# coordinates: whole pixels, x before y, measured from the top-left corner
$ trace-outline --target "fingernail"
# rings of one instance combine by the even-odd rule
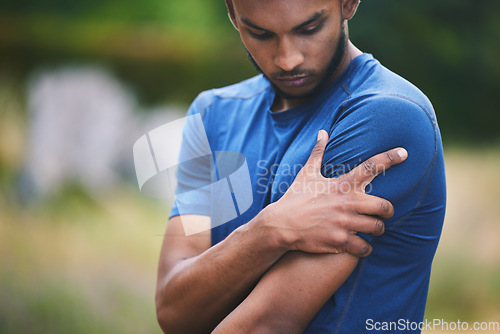
[[[361,254],[361,256],[363,256],[367,255],[370,251],[370,246],[367,246],[363,248]]]
[[[399,156],[403,159],[406,159],[408,155],[407,151],[404,149],[399,149],[397,152]]]
[[[323,139],[324,135],[324,131],[322,130],[321,129],[318,133],[317,140],[319,141]]]

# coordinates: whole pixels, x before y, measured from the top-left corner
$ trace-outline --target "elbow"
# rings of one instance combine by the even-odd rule
[[[190,333],[194,334],[199,333],[205,333],[210,332],[204,327],[203,322],[198,322],[197,319],[193,319],[192,315],[187,313],[183,312],[177,303],[167,301],[164,295],[156,295],[156,313],[157,321],[163,333],[174,334],[181,334]]]
[[[157,319],[158,323],[163,333],[181,333],[183,332],[175,328],[176,327],[175,322],[173,318],[167,308],[162,308],[158,309],[158,307],[156,311]]]
[[[157,321],[163,333],[168,333],[171,331],[169,330],[170,324],[172,322],[169,321],[168,314],[162,309],[157,308],[156,311]]]
[[[156,295],[156,313],[157,321],[163,333],[170,333],[171,322],[172,324],[170,313],[168,309],[160,299],[158,295]]]
[[[179,326],[179,317],[175,315],[175,311],[171,305],[168,305],[162,297],[157,293],[155,303],[156,301],[156,311],[157,321],[163,333],[173,334],[178,333],[183,333],[184,331]]]

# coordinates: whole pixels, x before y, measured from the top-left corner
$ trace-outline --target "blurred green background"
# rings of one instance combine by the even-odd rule
[[[167,204],[145,198],[139,193],[130,166],[132,140],[127,149],[128,158],[117,182],[106,188],[90,190],[75,177],[44,194],[31,195],[29,187],[24,186],[33,137],[33,95],[30,89],[41,73],[55,73],[66,68],[101,68],[132,96],[134,120],[141,120],[166,105],[183,111],[200,91],[237,82],[254,74],[235,31],[230,25],[223,0],[186,0],[182,1],[78,0],[0,0],[0,333],[159,333],[154,314],[154,289],[157,258],[168,214]],[[500,174],[500,108],[497,95],[500,87],[500,2],[493,0],[446,0],[436,1],[364,0],[350,25],[351,39],[361,50],[371,53],[386,66],[414,83],[428,95],[435,107],[445,144],[449,199],[445,227],[434,265],[426,317],[457,321],[500,321]]]

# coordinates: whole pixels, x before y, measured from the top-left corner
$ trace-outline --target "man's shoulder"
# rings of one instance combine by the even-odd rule
[[[379,98],[385,99],[388,102],[392,101],[397,104],[403,99],[412,102],[429,111],[433,109],[431,103],[425,94],[421,90],[408,80],[390,70],[378,62],[375,58],[371,58],[365,64],[362,70],[357,73],[356,78],[352,81],[348,87],[349,103],[356,103],[368,99],[372,100]]]
[[[197,113],[201,113],[202,117],[206,116],[208,111],[211,110],[210,114],[215,111],[222,110],[227,114],[230,110],[239,110],[248,108],[258,105],[259,100],[265,99],[269,92],[271,91],[269,82],[261,75],[256,76],[232,85],[220,88],[215,88],[210,90],[204,91],[198,95],[191,105],[190,111],[188,113],[192,114]],[[238,108],[234,108],[232,107],[238,106]]]
[[[269,86],[269,82],[265,79],[263,75],[258,75],[253,77],[235,84],[220,88],[216,88],[202,93],[201,96],[223,99],[250,99],[254,97],[258,96],[268,90]]]

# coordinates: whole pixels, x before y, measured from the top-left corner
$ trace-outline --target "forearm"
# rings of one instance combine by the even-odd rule
[[[163,330],[169,333],[179,332],[184,333],[204,333],[209,332],[233,310],[249,293],[261,277],[286,251],[276,240],[271,232],[261,225],[259,221],[263,216],[257,216],[254,220],[236,230],[223,241],[199,255],[191,258],[177,261],[165,277],[160,276],[157,291],[157,309],[158,319]]]
[[[216,328],[215,333],[255,332],[264,333],[302,333],[312,319],[328,299],[345,281],[357,264],[358,258],[348,254],[311,254],[299,252],[290,252],[284,256],[264,275],[250,295]]]

